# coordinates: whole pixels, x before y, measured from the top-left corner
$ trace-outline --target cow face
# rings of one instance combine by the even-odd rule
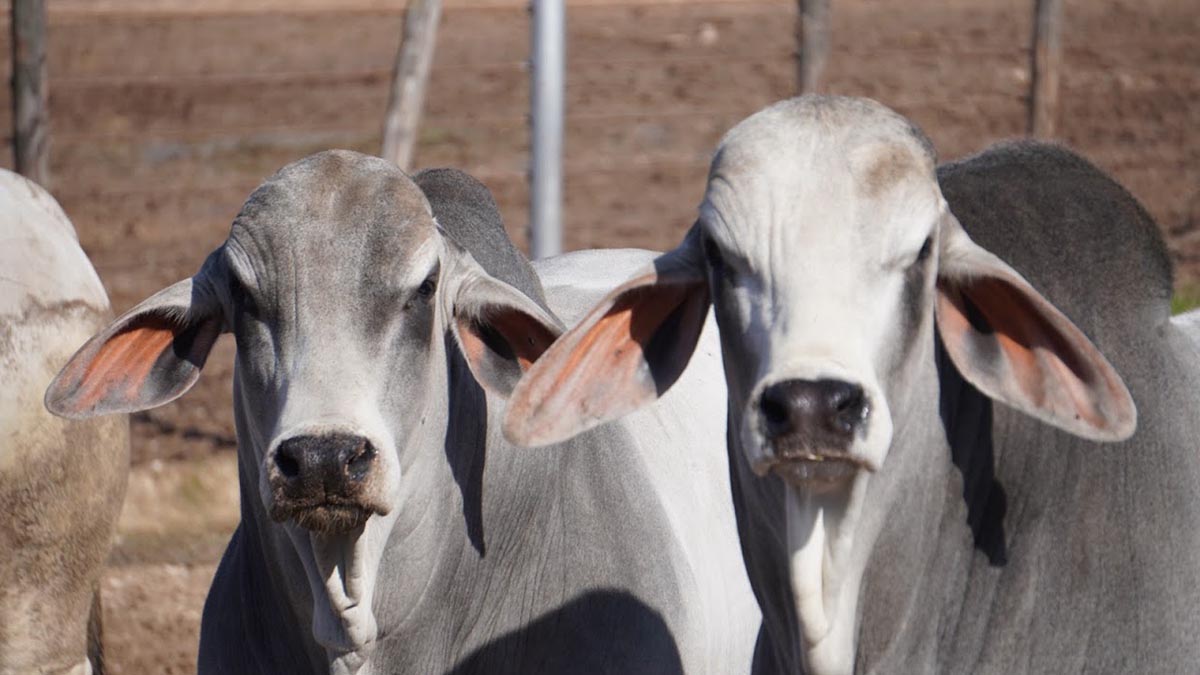
[[[813,491],[841,488],[859,472],[881,467],[892,441],[892,410],[903,397],[915,357],[928,342],[939,224],[947,215],[935,181],[933,155],[902,119],[885,117],[864,127],[823,124],[811,133],[798,133],[771,116],[786,114],[775,110],[759,123],[734,129],[716,156],[693,240],[717,312],[732,403],[730,422],[755,473],[775,472],[788,482]]]
[[[872,476],[889,470],[889,461],[902,447],[896,429],[935,428],[936,419],[913,421],[912,392],[932,378],[935,328],[960,373],[985,394],[1081,436],[1114,441],[1131,435],[1137,416],[1121,379],[1081,333],[1007,265],[973,243],[949,211],[937,185],[934,156],[927,139],[906,120],[874,102],[836,97],[805,97],[775,105],[747,119],[728,133],[715,154],[698,220],[679,248],[659,258],[653,268],[614,291],[542,357],[513,392],[504,429],[512,441],[528,445],[550,443],[629,411],[660,396],[682,372],[712,304],[720,331],[729,395],[730,448],[758,476],[775,475],[785,483],[785,505],[738,504],[743,509],[779,508],[765,517],[786,521],[786,550],[768,556],[786,559],[810,671],[847,673],[852,666],[858,581],[889,505],[871,487]],[[746,551],[770,542],[743,542]]]
[[[556,319],[520,292],[488,275],[467,252],[442,235],[421,190],[397,168],[381,160],[335,150],[287,166],[252,194],[233,225],[227,241],[209,256],[199,273],[152,296],[84,345],[49,388],[45,401],[52,411],[71,418],[143,410],[178,398],[195,382],[219,333],[232,333],[237,345],[235,396],[240,452],[259,486],[262,512],[281,525],[299,554],[315,593],[314,627],[321,642],[340,651],[373,639],[373,622],[345,620],[348,612],[369,613],[375,569],[400,504],[404,471],[427,450],[441,457],[442,445],[431,436],[444,431],[448,348],[460,351],[484,388],[506,395],[522,372],[559,333]]]

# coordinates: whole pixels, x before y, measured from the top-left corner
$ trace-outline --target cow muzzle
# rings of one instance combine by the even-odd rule
[[[836,488],[848,482],[862,469],[872,469],[871,463],[855,451],[870,427],[872,406],[869,398],[861,385],[837,379],[787,379],[770,384],[762,389],[757,402],[758,425],[769,453],[756,469],[761,473],[773,472],[792,485],[820,491]]]
[[[344,533],[361,528],[372,514],[386,514],[387,509],[373,497],[380,470],[376,445],[365,437],[343,433],[292,436],[278,443],[268,458],[268,477],[272,495],[270,516],[278,522],[293,521],[301,527],[323,534]]]

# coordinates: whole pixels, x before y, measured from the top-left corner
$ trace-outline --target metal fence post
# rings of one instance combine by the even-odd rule
[[[562,168],[564,113],[565,50],[565,17],[564,0],[533,0],[531,6],[532,17],[531,148],[530,199],[530,254],[535,259],[556,255],[562,251]]]

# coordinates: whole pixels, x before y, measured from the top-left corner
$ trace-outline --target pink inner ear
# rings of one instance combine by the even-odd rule
[[[552,345],[557,336],[538,321],[517,310],[505,307],[491,309],[487,314],[485,319],[487,326],[504,339],[513,353],[522,371],[528,370],[537,359]],[[465,354],[470,361],[477,362],[481,359],[488,348],[478,330],[477,324],[470,320],[459,320],[459,334]]]
[[[624,415],[651,401],[675,381],[688,362],[704,324],[708,304],[707,287],[701,279],[660,282],[655,274],[632,281],[610,294],[607,307],[602,303],[587,319],[559,339],[520,382],[509,401],[505,432],[511,440],[523,445],[543,445],[565,439],[608,420]]]
[[[1114,412],[1120,417],[1121,401],[1128,401],[1128,395],[1119,379],[1096,349],[1077,328],[1031,290],[1027,292],[1002,278],[988,276],[971,279],[961,283],[938,281],[938,325],[944,343],[965,377],[992,395],[998,395],[1011,404],[1032,408],[1055,417],[1081,421],[1099,431],[1112,428]],[[990,332],[977,330],[968,319],[967,302],[976,308]],[[990,354],[997,354],[1004,363],[986,362]],[[986,347],[990,341],[998,350]]]
[[[647,386],[636,374],[645,361],[644,351],[650,339],[676,308],[686,301],[692,290],[692,285],[676,284],[665,284],[634,289],[621,296],[568,353],[553,386],[556,390],[564,385],[568,378],[597,385],[606,382]],[[625,390],[621,387],[602,387],[598,388],[611,396],[637,396],[639,392]]]
[[[155,363],[175,338],[175,324],[162,317],[149,316],[141,318],[138,324],[109,338],[91,360],[80,379],[78,404],[79,408],[90,408],[102,399],[114,395],[119,388],[123,389],[119,398],[132,401],[138,398],[138,390],[143,387]]]
[[[137,400],[137,393],[144,385],[155,363],[164,350],[169,348],[175,337],[176,327],[173,322],[161,317],[147,316],[134,325],[108,339],[87,364],[76,388],[75,407],[82,410],[94,407],[101,399],[116,395],[128,401]]]

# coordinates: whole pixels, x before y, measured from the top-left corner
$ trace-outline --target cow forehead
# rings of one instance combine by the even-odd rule
[[[934,153],[926,137],[903,117],[873,102],[835,97],[806,97],[771,106],[741,123],[725,136],[713,160],[700,218],[711,235],[751,259],[781,253],[778,249],[799,246],[818,252],[846,244],[873,258],[916,245],[926,236],[944,204],[937,185]]]
[[[346,151],[327,151],[293,163],[270,178],[251,195],[232,226],[229,242],[243,263],[256,268],[279,271],[289,267],[294,275],[306,269],[334,275],[338,270],[379,271],[405,267],[437,231],[425,194],[396,166],[381,159]]]
[[[834,96],[806,96],[777,103],[750,116],[726,133],[719,145],[719,152],[747,158],[768,154],[815,153],[827,148],[845,150],[865,144],[882,142],[907,146],[914,154],[922,158],[930,169],[936,164],[936,155],[930,141],[912,122],[883,105],[868,99]]]

